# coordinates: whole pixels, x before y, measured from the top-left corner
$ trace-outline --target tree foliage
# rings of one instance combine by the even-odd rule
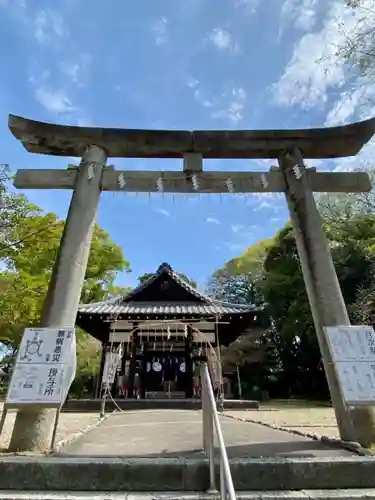
[[[9,172],[3,168],[0,172],[0,339],[3,356],[6,352],[9,356],[15,355],[24,327],[38,325],[46,295],[49,281],[65,223],[52,213],[45,213],[38,207],[30,203],[25,196],[12,193],[9,188]],[[124,258],[121,248],[112,241],[107,233],[100,226],[95,226],[88,265],[81,297],[82,302],[100,301],[110,296],[124,294],[127,290],[115,285],[115,279],[118,272],[129,270],[129,262]],[[99,362],[97,348],[84,332],[77,332],[78,377],[95,373]]]
[[[207,289],[207,294],[216,300],[238,304],[253,304],[261,302],[261,298],[256,290],[254,281],[252,278],[251,274],[244,274],[232,275],[227,271],[225,270],[214,275],[209,282]]]
[[[242,256],[227,263],[224,268],[216,272],[211,282],[214,286],[216,297],[242,300],[254,303],[252,296],[244,294],[244,283],[249,282],[256,291],[258,303],[263,303],[270,320],[270,327],[260,336],[255,333],[246,339],[243,344],[248,346],[266,337],[267,347],[260,358],[256,357],[257,352],[254,348],[247,351],[235,345],[223,354],[227,361],[242,366],[241,372],[245,381],[252,386],[256,385],[269,392],[272,396],[281,397],[297,396],[315,399],[328,397],[328,390],[298,255],[292,227],[289,222],[272,238],[249,248]],[[323,196],[319,198],[319,208],[323,217],[325,231],[330,243],[332,255],[341,287],[352,321],[361,324],[375,324],[375,213],[372,193],[367,196]],[[254,273],[254,253],[260,255],[256,265]]]
[[[344,36],[344,41],[338,48],[336,55],[350,64],[355,70],[369,79],[373,80],[375,76],[375,0],[346,0],[347,7],[352,10],[355,17],[355,22],[353,26],[349,27],[342,23],[342,29]]]

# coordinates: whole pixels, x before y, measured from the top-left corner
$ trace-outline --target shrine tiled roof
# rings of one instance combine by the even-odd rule
[[[156,273],[152,275],[129,293],[124,297],[122,299],[123,302],[128,302],[132,300],[135,296],[140,294],[144,290],[151,286],[161,275],[168,276],[176,283],[182,288],[186,290],[191,296],[195,298],[200,302],[202,301],[207,303],[211,303],[212,299],[201,293],[191,284],[180,276],[179,274],[172,269],[170,265],[166,263],[162,263],[159,267]]]
[[[199,302],[181,303],[167,302],[169,303],[152,301],[153,302],[131,302],[119,303],[118,299],[114,299],[80,306],[78,310],[78,314],[103,314],[144,315],[175,315],[186,314],[207,316],[218,315],[248,313],[253,311],[255,312],[260,309],[253,305],[230,304],[213,300],[207,304]]]
[[[201,293],[190,283],[184,279],[166,263],[162,263],[157,271],[127,295],[100,302],[79,305],[78,315],[128,315],[133,316],[156,315],[170,316],[183,315],[197,315],[205,317],[218,315],[239,314],[260,311],[259,307],[252,305],[232,304],[215,300]],[[167,289],[162,287],[167,283]]]

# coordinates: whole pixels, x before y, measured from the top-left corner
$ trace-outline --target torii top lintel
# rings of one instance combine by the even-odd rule
[[[67,126],[40,122],[9,114],[8,126],[13,134],[29,152],[49,155],[81,157],[87,145],[95,145],[103,148],[109,157],[138,158],[181,158],[186,153],[193,152],[201,154],[203,158],[232,158],[236,159],[265,158],[279,158],[281,154],[293,148],[299,148],[304,158],[336,158],[356,155],[375,133],[375,118],[339,127],[286,130],[264,130],[252,131],[246,130],[192,131],[170,130],[147,130]]]

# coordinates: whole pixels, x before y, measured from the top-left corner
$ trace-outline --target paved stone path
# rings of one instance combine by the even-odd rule
[[[173,457],[202,456],[202,416],[200,411],[176,410],[139,410],[132,412],[125,412],[111,415],[97,427],[61,450],[63,455],[85,455],[104,456],[108,455],[135,456],[156,456]],[[220,417],[229,457],[296,456],[302,457],[325,456],[349,456],[353,454],[344,450],[330,448],[317,441],[294,435],[284,431],[274,430],[258,424],[237,421],[226,417]]]

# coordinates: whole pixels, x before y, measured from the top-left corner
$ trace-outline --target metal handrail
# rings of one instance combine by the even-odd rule
[[[201,369],[202,397],[203,429],[203,446],[204,450],[208,456],[209,466],[210,492],[217,492],[215,475],[214,444],[214,429],[216,432],[220,455],[220,496],[221,500],[227,499],[232,500],[236,500],[236,496],[231,473],[226,449],[216,404],[211,378],[207,364],[203,363]]]

